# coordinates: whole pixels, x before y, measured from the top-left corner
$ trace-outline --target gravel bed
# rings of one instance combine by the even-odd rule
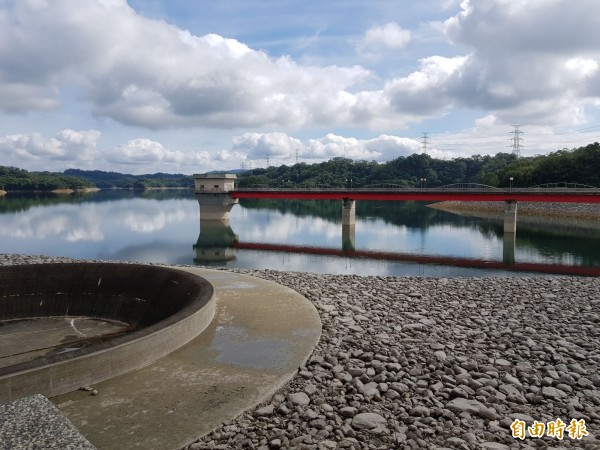
[[[291,287],[309,299],[318,309],[323,323],[323,335],[305,366],[299,368],[297,376],[267,402],[227,423],[190,445],[187,449],[447,449],[484,450],[572,448],[600,449],[600,398],[600,278],[420,278],[341,276],[271,271],[238,271]],[[536,421],[548,423],[560,418],[568,427],[573,419],[585,424],[589,435],[577,440],[564,431],[564,439],[550,436],[513,438],[510,426],[517,419],[530,426]],[[0,263],[21,263],[40,259],[0,254]]]
[[[517,207],[519,216],[533,216],[549,218],[567,218],[596,221],[600,219],[600,204],[594,203],[560,203],[518,202]],[[454,201],[446,201],[427,205],[430,207],[451,212],[503,214],[505,207],[504,202],[476,202]]]

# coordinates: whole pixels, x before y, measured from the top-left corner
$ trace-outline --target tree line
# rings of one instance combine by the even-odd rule
[[[364,187],[375,184],[393,184],[405,187],[434,187],[457,183],[479,183],[497,187],[508,186],[512,177],[514,187],[526,187],[549,183],[571,182],[600,187],[600,143],[595,143],[572,150],[563,149],[546,155],[519,158],[515,155],[507,153],[446,160],[433,158],[425,154],[414,154],[382,163],[337,157],[325,162],[314,164],[299,163],[291,166],[268,167],[239,173],[237,185],[241,187],[261,186],[274,187]],[[32,172],[17,168],[0,166],[0,190],[15,191],[97,188],[108,189],[193,188],[194,180],[190,175],[160,173],[140,175],[133,175],[95,170],[68,169],[62,173]]]
[[[425,154],[415,154],[405,157],[400,157],[384,163],[357,161],[341,157],[337,157],[325,162],[314,164],[299,163],[292,166],[282,166],[257,169],[238,174],[238,187],[258,186],[279,187],[303,186],[310,187],[326,186],[337,187],[363,187],[375,184],[387,183],[407,187],[433,187],[459,183],[480,183],[496,187],[509,186],[511,176],[515,187],[527,187],[549,183],[571,182],[600,187],[600,144],[596,143],[570,150],[564,149],[545,155],[518,158],[515,154],[499,153],[493,156],[487,155],[475,155],[468,158],[457,158],[450,160],[435,159]]]
[[[94,184],[81,178],[67,175],[61,173],[43,172],[31,172],[17,168],[0,166],[0,190],[13,191],[48,191],[62,189],[70,189],[74,190],[78,189],[93,188]]]
[[[195,182],[191,176],[180,174],[173,174],[161,173],[137,175],[123,174],[117,172],[94,170],[68,169],[63,173],[84,179],[92,183],[97,187],[101,189],[113,189],[117,188],[124,189],[134,189],[169,188],[192,188]]]

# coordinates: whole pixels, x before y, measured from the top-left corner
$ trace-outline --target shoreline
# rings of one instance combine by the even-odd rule
[[[517,207],[517,211],[518,217],[521,216],[547,218],[565,218],[588,221],[600,220],[600,204],[595,203],[591,204],[577,203],[548,203],[526,202],[518,202]],[[501,216],[504,212],[504,202],[475,202],[453,201],[446,201],[426,205],[432,208],[457,213],[463,213],[471,215],[477,215],[484,214],[489,217],[490,215]]]
[[[191,449],[336,449],[433,449],[448,448],[502,450],[541,447],[600,448],[600,386],[600,279],[571,277],[491,278],[434,278],[331,275],[265,270],[230,270],[273,281],[297,291],[316,306],[324,326],[320,340],[305,366],[300,367],[296,377],[265,403],[224,424],[186,448]],[[561,441],[553,437],[514,439],[509,428],[513,420],[522,420],[530,427],[534,420],[549,422],[559,418],[568,425],[572,419],[584,420],[589,434],[581,440],[566,437]],[[72,261],[66,258],[0,254],[0,264]]]

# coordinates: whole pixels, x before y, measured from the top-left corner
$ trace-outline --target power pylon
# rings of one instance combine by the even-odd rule
[[[518,157],[522,156],[521,155],[521,148],[523,148],[523,146],[519,143],[524,139],[520,136],[524,132],[519,129],[521,125],[512,125],[515,129],[510,133],[514,136],[510,139],[512,142],[512,153]]]
[[[298,164],[299,160],[299,151],[296,147],[295,152],[295,164]]]
[[[420,142],[421,142],[421,147],[423,155],[424,154],[428,154],[428,149],[429,141],[428,132],[423,132],[423,136]]]

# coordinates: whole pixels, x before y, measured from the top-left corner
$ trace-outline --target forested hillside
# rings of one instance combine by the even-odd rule
[[[43,191],[48,191],[62,189],[76,189],[93,188],[94,184],[83,179],[59,173],[43,172],[31,172],[17,168],[0,166],[0,190],[13,191],[32,191],[36,190]]]
[[[415,154],[380,164],[376,162],[356,161],[339,157],[323,163],[310,165],[301,163],[290,166],[270,167],[266,169],[255,169],[239,175],[238,187],[259,185],[276,187],[295,186],[312,186],[323,185],[337,187],[359,187],[383,183],[389,183],[407,187],[418,187],[422,185],[433,187],[456,183],[479,183],[495,186],[508,186],[511,176],[515,187],[527,187],[546,183],[565,182],[575,182],[600,187],[600,144],[595,143],[587,146],[571,150],[562,150],[542,156],[516,158],[514,154],[500,153],[494,156],[485,156],[475,155],[469,158],[458,158],[450,160],[435,159],[425,154]]]
[[[310,165],[302,163],[253,170],[238,174],[238,187],[257,186],[283,187],[302,186],[360,187],[385,183],[408,187],[418,187],[422,185],[432,187],[456,183],[480,183],[493,186],[508,186],[511,176],[515,187],[527,187],[548,183],[573,182],[600,187],[600,143],[595,143],[578,149],[557,151],[547,155],[517,158],[514,154],[502,153],[492,156],[475,155],[469,158],[457,158],[450,160],[435,159],[425,154],[415,154],[383,163],[353,160],[339,157],[325,162]],[[160,173],[140,175],[134,175],[94,170],[67,169],[64,173],[32,172],[17,168],[0,166],[0,190],[12,191],[23,190],[79,189],[93,187],[104,189],[118,188],[133,189],[166,188],[192,188],[195,182],[190,175]]]
[[[193,187],[194,181],[192,177],[186,175],[161,173],[138,175],[123,174],[115,172],[111,172],[96,170],[90,170],[68,169],[64,173],[68,175],[76,176],[87,180],[102,189],[121,188],[136,189],[159,188],[189,188]]]

